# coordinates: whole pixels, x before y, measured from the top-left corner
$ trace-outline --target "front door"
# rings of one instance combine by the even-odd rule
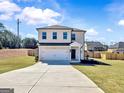
[[[76,57],[76,51],[77,50],[73,49],[71,51],[71,59],[75,59]]]

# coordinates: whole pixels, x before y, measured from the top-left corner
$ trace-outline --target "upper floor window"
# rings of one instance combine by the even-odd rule
[[[46,39],[48,37],[46,35],[48,34],[46,32],[42,32],[42,39]]]
[[[63,32],[63,39],[67,39],[67,32]]]
[[[53,39],[57,39],[57,32],[53,32]]]
[[[76,39],[76,35],[73,33],[72,32],[71,39],[74,40]]]

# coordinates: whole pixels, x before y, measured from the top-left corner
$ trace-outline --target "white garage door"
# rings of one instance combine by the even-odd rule
[[[69,60],[69,49],[67,48],[62,48],[58,47],[60,48],[40,48],[40,57],[41,55],[40,59],[43,60]]]

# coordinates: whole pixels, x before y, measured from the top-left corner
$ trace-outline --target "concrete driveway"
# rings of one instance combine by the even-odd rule
[[[9,72],[2,74],[0,74],[0,88],[14,88],[15,93],[104,93],[101,89],[96,86],[96,84],[95,84],[83,74],[77,70],[75,69],[70,65],[69,66],[69,62],[59,61],[47,61],[42,63],[40,62],[39,62],[32,66],[22,69]]]

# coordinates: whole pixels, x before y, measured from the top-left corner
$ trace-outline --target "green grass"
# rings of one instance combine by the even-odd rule
[[[13,70],[22,68],[35,64],[35,62],[34,57],[28,56],[20,56],[22,57],[17,57],[5,58],[1,58],[0,61],[0,74],[6,72]]]
[[[116,60],[107,60],[95,59],[101,61],[105,63],[111,64],[111,66],[103,65],[88,66],[82,65],[74,65],[74,67],[80,71],[85,74],[92,80],[106,93],[124,93],[124,61]]]

